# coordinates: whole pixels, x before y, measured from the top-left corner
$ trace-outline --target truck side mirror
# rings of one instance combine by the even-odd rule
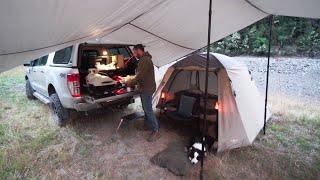
[[[23,66],[27,67],[31,66],[30,65],[29,61],[28,63],[24,63]]]

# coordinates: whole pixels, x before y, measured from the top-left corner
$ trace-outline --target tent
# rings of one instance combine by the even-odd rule
[[[257,88],[248,70],[247,66],[233,58],[220,54],[210,53],[209,82],[208,93],[218,96],[219,109],[218,110],[218,151],[222,151],[244,146],[250,145],[263,127],[264,123],[264,99],[259,93]],[[206,54],[192,54],[182,59],[168,68],[167,72],[165,73],[162,81],[158,87],[154,97],[154,102],[159,108],[161,104],[173,99],[175,93],[184,90],[191,89],[196,82],[195,75],[198,74],[200,84],[198,86],[201,91],[204,92],[205,73],[206,61]],[[163,91],[166,95],[165,102],[160,99]],[[267,120],[270,116],[268,112]]]
[[[99,42],[127,43],[132,44],[140,43],[145,44],[153,56],[155,66],[161,66],[173,61],[207,45],[207,16],[208,2],[196,0],[94,0],[87,1],[80,0],[30,0],[26,1],[16,0],[0,1],[0,72],[5,71],[22,63],[71,45],[93,39]],[[212,6],[213,10],[212,21],[213,26],[211,30],[212,38],[210,42],[212,43],[257,21],[271,14],[316,18],[320,18],[320,0],[314,0],[228,0],[213,0]]]

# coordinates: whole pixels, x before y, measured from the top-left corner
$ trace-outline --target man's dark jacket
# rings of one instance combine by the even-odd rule
[[[152,56],[147,52],[145,52],[145,53],[139,60],[138,64],[136,77],[132,80],[133,82],[133,84],[138,84],[139,88],[139,89],[143,94],[143,92],[148,93],[154,93],[156,89],[156,85],[154,72],[154,68],[152,60]]]

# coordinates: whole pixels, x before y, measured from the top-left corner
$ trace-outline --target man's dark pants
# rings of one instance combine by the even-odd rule
[[[152,93],[145,92],[141,92],[140,96],[141,98],[142,107],[144,111],[145,115],[145,119],[147,124],[152,131],[155,132],[159,132],[159,128],[158,121],[153,111],[152,104]]]

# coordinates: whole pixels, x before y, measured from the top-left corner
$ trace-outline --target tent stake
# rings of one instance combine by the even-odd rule
[[[267,69],[266,85],[265,94],[265,101],[264,118],[264,125],[263,130],[265,136],[266,133],[266,126],[267,110],[268,94],[269,77],[270,58],[271,54],[271,50],[272,36],[272,31],[273,19],[273,15],[270,15],[269,18],[269,33],[268,42],[269,40],[268,48],[268,52]]]
[[[210,51],[211,33],[211,27],[212,9],[212,0],[210,0],[209,3],[208,23],[208,27],[207,50],[206,68],[205,88],[204,107],[204,115],[203,122],[202,139],[202,152],[204,152],[204,137],[206,129],[207,110],[207,106],[208,90],[208,81],[209,69]],[[200,179],[202,180],[203,178],[203,171],[204,159],[204,155],[203,158],[201,160],[201,166]]]

